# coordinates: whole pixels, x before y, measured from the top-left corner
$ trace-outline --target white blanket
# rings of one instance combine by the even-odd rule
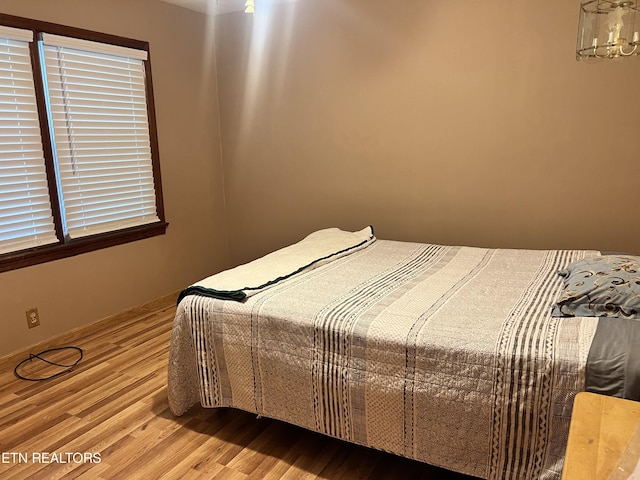
[[[299,242],[276,251],[251,262],[211,276],[189,287],[181,294],[180,299],[189,294],[196,294],[209,297],[241,301],[260,291],[295,275],[318,267],[324,264],[365,247],[375,240],[372,226],[367,227],[354,233],[334,228],[330,228],[317,231],[309,235]]]

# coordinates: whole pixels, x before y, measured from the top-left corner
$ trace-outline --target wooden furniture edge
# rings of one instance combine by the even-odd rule
[[[589,392],[579,392],[575,398],[562,477],[563,480],[584,480],[605,478],[618,480],[627,479],[637,464],[640,453],[636,444],[630,442],[640,436],[640,402]]]

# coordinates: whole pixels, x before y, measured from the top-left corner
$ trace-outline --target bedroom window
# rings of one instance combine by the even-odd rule
[[[164,219],[150,69],[148,43],[0,14],[0,272],[165,233],[167,224]]]
[[[31,62],[29,44],[33,38],[33,32],[0,27],[0,243],[0,254],[17,251],[57,242],[49,194],[48,186]]]

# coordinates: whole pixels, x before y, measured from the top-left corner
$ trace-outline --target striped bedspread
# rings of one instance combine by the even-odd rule
[[[551,306],[561,289],[561,278],[555,273],[572,261],[598,252],[582,251],[542,251],[474,248],[375,240],[365,248],[274,285],[241,303],[189,294],[180,301],[175,320],[170,353],[168,394],[172,411],[179,416],[198,401],[205,407],[233,407],[288,422],[322,433],[478,477],[490,479],[560,479],[574,395],[584,389],[585,363],[597,325],[597,318],[551,318]]]

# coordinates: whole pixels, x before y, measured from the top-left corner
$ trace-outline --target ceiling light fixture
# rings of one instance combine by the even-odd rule
[[[246,0],[245,5],[244,3],[245,8],[244,12],[248,14],[253,14],[255,11],[255,7],[254,0]]]
[[[577,59],[606,59],[621,58],[640,54],[640,16],[636,17],[639,10],[640,0],[582,0],[580,7],[580,14],[576,52]]]

